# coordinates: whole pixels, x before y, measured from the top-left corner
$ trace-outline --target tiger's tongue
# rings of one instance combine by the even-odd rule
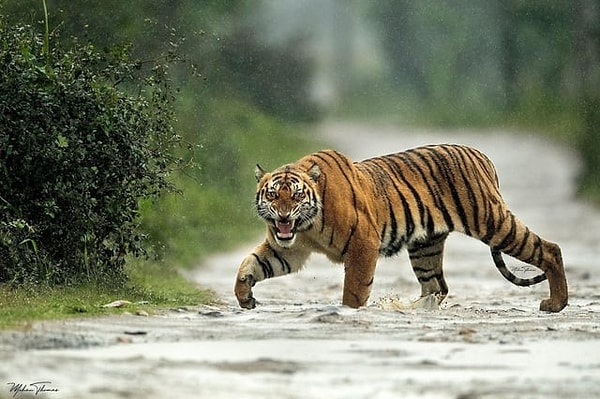
[[[278,230],[278,236],[282,238],[289,238],[293,236],[292,230],[294,225],[293,221],[286,223],[276,222],[276,226]]]

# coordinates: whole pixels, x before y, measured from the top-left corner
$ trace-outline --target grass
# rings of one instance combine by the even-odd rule
[[[63,287],[38,287],[30,286],[15,288],[5,285],[0,285],[0,329],[25,328],[33,321],[62,319],[76,317],[86,317],[129,312],[144,311],[150,314],[158,312],[165,308],[196,305],[208,303],[215,298],[210,291],[198,289],[194,284],[178,274],[176,270],[156,262],[145,262],[134,260],[128,268],[129,282],[121,287],[91,284]],[[125,300],[132,303],[119,308],[106,308],[102,306],[116,300]]]

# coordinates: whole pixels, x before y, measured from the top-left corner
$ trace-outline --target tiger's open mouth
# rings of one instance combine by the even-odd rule
[[[293,239],[295,234],[296,228],[295,220],[291,220],[284,222],[275,220],[276,235],[279,240],[289,240]]]

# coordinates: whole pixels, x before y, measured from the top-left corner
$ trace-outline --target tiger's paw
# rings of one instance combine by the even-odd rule
[[[542,300],[540,304],[540,309],[541,311],[552,312],[560,312],[567,304],[567,300],[561,300],[557,301],[551,298],[543,300]]]
[[[247,309],[254,309],[256,306],[256,301],[253,296],[252,289],[256,282],[252,275],[246,275],[244,276],[239,276],[236,281],[234,291],[240,307]]]
[[[256,306],[256,299],[252,297],[251,297],[244,300],[237,299],[241,308],[252,310],[250,309],[254,309]]]

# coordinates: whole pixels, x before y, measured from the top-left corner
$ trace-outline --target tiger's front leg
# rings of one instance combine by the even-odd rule
[[[351,241],[344,259],[345,272],[342,304],[354,308],[358,308],[365,305],[370,295],[374,279],[375,270],[378,257],[377,240],[361,239],[357,237]]]
[[[251,309],[256,308],[256,301],[253,295],[252,289],[257,282],[270,278],[285,275],[299,270],[303,265],[310,253],[296,249],[290,249],[278,247],[275,249],[266,240],[255,249],[252,253],[245,257],[240,266],[237,275],[234,287],[234,291],[239,304],[242,308]]]
[[[256,260],[252,255],[248,255],[242,262],[238,271],[234,291],[239,304],[242,308],[251,309],[256,308],[256,301],[253,295],[252,289],[256,282],[256,277],[255,279],[256,272],[253,271],[256,265]]]

